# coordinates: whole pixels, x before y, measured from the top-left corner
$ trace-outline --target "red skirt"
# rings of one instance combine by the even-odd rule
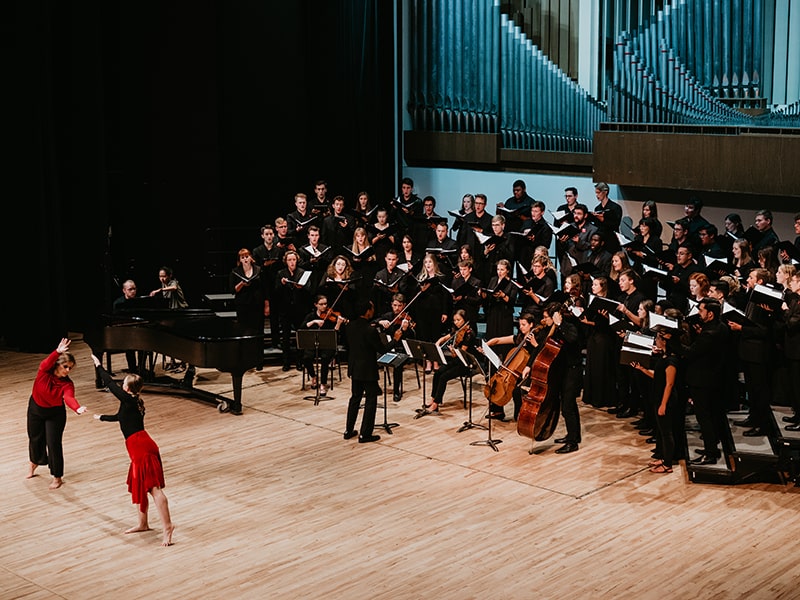
[[[131,461],[127,478],[127,485],[132,497],[132,503],[140,505],[140,512],[146,512],[148,507],[148,492],[155,487],[161,488],[165,487],[163,468],[159,448],[146,431],[142,430],[132,435],[126,439],[126,445]]]

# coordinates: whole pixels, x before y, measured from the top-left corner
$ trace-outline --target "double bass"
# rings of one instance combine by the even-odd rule
[[[557,424],[560,409],[548,384],[553,373],[551,368],[564,344],[558,340],[553,339],[552,335],[558,325],[554,323],[547,335],[543,346],[535,358],[530,374],[530,390],[523,398],[517,422],[517,434],[539,442],[552,437]]]
[[[519,383],[524,369],[530,358],[530,354],[524,347],[530,333],[523,336],[519,344],[507,353],[503,363],[491,377],[489,381],[484,387],[484,396],[492,403],[499,406],[503,406],[508,403],[512,396],[514,390]]]

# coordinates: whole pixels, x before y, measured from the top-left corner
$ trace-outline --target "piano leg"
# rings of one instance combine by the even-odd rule
[[[242,401],[243,377],[244,373],[238,372],[231,372],[233,387],[233,402],[231,403],[230,410],[233,414],[241,414],[242,410]]]

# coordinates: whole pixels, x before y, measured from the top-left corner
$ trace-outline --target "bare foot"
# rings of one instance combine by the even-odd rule
[[[150,531],[151,529],[148,525],[140,526],[138,525],[129,529],[124,532],[126,534],[141,532]]]
[[[165,547],[173,544],[172,539],[172,535],[175,528],[174,524],[169,526],[164,528],[163,537],[161,545]]]
[[[49,489],[54,490],[59,488],[63,485],[63,481],[62,478],[58,477],[54,477],[52,482],[51,483],[50,482]]]
[[[36,475],[35,471],[39,465],[31,462],[29,464],[29,469],[28,473],[26,476],[27,480],[28,479],[35,477]]]

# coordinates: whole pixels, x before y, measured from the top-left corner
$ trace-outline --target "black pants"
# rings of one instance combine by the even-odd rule
[[[62,405],[57,407],[45,408],[37,405],[31,396],[29,400],[27,415],[27,429],[29,440],[29,461],[38,465],[48,465],[52,476],[59,478],[63,476],[64,466],[62,439],[66,423],[66,408]]]
[[[452,361],[440,366],[439,370],[435,371],[432,384],[431,392],[431,396],[437,404],[441,404],[447,385],[450,380],[469,374],[469,369],[456,359]]]
[[[373,435],[377,407],[378,385],[377,381],[369,380],[365,380],[351,379],[351,396],[348,403],[346,426],[345,430],[349,432],[354,430],[360,406],[362,396],[366,394],[365,399],[365,404],[361,422],[360,433],[360,437],[367,437]]]
[[[579,413],[577,403],[577,398],[581,391],[583,378],[583,371],[582,366],[578,364],[566,368],[561,379],[559,393],[560,397],[561,411],[565,424],[567,432],[566,438],[569,443],[581,443],[581,431]]]
[[[693,403],[698,424],[701,431],[704,447],[707,455],[716,455],[719,451],[718,445],[722,437],[722,428],[726,422],[724,401],[720,389],[710,388],[690,387],[690,393]]]
[[[755,427],[762,428],[768,428],[770,421],[769,416],[771,397],[771,378],[770,369],[767,364],[747,361],[743,361],[742,365],[745,377],[745,384],[748,396],[749,412],[748,419],[753,422]]]

